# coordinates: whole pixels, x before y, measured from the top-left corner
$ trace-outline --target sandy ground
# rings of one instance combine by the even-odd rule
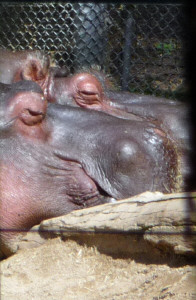
[[[179,262],[177,267],[171,260],[168,264],[146,264],[134,261],[130,258],[126,259],[120,258],[116,259],[98,252],[96,248],[83,246],[78,244],[74,241],[68,240],[64,242],[58,237],[37,248],[24,250],[13,256],[1,262],[1,300],[25,300],[29,299],[34,300],[78,299],[83,300],[105,299],[112,300],[129,299],[133,300],[140,299],[150,300],[167,299],[196,299],[196,282],[194,266],[189,265]]]

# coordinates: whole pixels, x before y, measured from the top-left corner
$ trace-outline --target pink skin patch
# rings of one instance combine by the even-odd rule
[[[161,130],[157,128],[155,128],[154,131],[155,133],[162,137],[166,137],[166,133]]]
[[[1,234],[7,238],[12,238],[16,233],[10,229],[22,229],[22,230],[26,227],[27,223],[27,211],[29,216],[28,220],[29,226],[33,225],[33,217],[31,204],[31,196],[28,192],[28,185],[23,181],[24,175],[12,165],[10,167],[9,163],[4,163],[1,167],[0,177],[1,193],[0,218],[1,222],[1,229],[6,229],[9,231]]]
[[[73,84],[75,92],[73,92],[73,95],[74,99],[79,106],[83,107],[87,107],[92,106],[96,109],[100,108],[103,104],[104,99],[103,96],[103,90],[100,83],[99,82],[95,77],[90,74],[86,73],[82,73],[77,75],[73,78]]]
[[[10,121],[15,119],[14,126],[15,130],[21,134],[31,137],[38,138],[43,138],[45,135],[43,128],[43,121],[45,117],[47,109],[47,102],[42,94],[35,93],[31,92],[20,92],[8,101],[7,116],[7,120]]]

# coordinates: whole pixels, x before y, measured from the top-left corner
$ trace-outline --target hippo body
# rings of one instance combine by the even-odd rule
[[[77,106],[85,108],[89,110],[94,110],[101,111],[107,114],[126,120],[145,121],[145,120],[154,124],[161,128],[169,139],[173,141],[174,145],[178,150],[179,156],[184,158],[187,156],[184,154],[190,151],[189,124],[189,113],[187,105],[181,102],[152,96],[139,95],[126,92],[121,92],[108,90],[104,91],[103,86],[93,74],[84,73],[80,73],[66,78],[58,78],[49,85],[51,87],[47,98],[50,99],[49,94],[51,95],[54,102],[64,105]],[[182,168],[185,176],[186,177],[190,170],[186,161],[185,161]]]
[[[123,111],[145,118],[152,121],[156,120],[160,122],[160,126],[172,137],[178,141],[182,140],[183,141],[188,138],[187,132],[188,124],[188,120],[189,114],[187,105],[179,101],[166,99],[152,96],[140,95],[134,94],[127,92],[108,92],[106,96],[110,97],[111,103],[112,106]]]
[[[30,228],[45,219],[65,214],[75,209],[91,206],[107,202],[113,198],[122,199],[148,190],[153,191],[170,192],[182,189],[179,183],[179,162],[175,146],[172,140],[168,139],[166,134],[158,125],[146,120],[122,119],[101,112],[85,110],[81,108],[55,104],[49,104],[47,109],[47,102],[44,98],[40,88],[37,83],[24,82],[15,83],[15,90],[12,90],[1,99],[0,104],[1,119],[0,126],[0,155],[1,217],[1,238],[3,250],[6,255],[13,251],[11,243],[16,235],[12,230],[24,231]]]

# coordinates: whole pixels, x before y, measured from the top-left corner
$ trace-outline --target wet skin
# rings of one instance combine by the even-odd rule
[[[54,102],[74,106],[78,106],[92,110],[102,111],[111,115],[126,119],[132,119],[136,115],[136,119],[145,118],[158,121],[162,129],[165,130],[170,137],[181,143],[187,138],[187,107],[183,104],[176,101],[168,100],[151,96],[138,95],[127,92],[119,92],[111,90],[113,86],[110,79],[104,73],[93,70],[86,72],[78,73],[72,76],[68,76],[68,71],[66,68],[52,67],[49,57],[41,51],[18,51],[14,52],[7,50],[0,50],[0,82],[7,83],[18,81],[23,79],[32,80],[38,83],[42,89],[46,98],[50,102]],[[189,143],[187,139],[187,144]]]
[[[90,110],[97,110],[122,119],[139,121],[143,121],[145,120],[154,124],[164,131],[168,139],[172,141],[178,153],[178,158],[181,163],[182,178],[186,178],[190,171],[187,161],[190,150],[189,125],[189,120],[188,107],[184,104],[177,101],[169,100],[152,96],[139,95],[126,92],[120,92],[109,90],[112,86],[103,75],[99,72],[94,74],[86,73],[81,73],[65,78],[58,78],[49,85],[51,89],[46,97],[50,100],[49,94],[52,96],[51,101],[65,105],[78,106]]]
[[[50,66],[45,73],[47,78],[38,82],[43,90],[45,96],[49,102],[54,102],[65,105],[78,106],[91,110],[103,111],[108,114],[124,119],[139,120],[146,119],[159,126],[162,130],[166,132],[168,138],[172,139],[178,149],[179,155],[183,156],[185,152],[189,151],[188,118],[187,108],[184,104],[174,101],[156,97],[133,94],[126,92],[118,92],[112,90],[112,84],[106,75],[104,73],[94,71],[87,73],[79,73],[72,76],[64,77],[67,73],[66,69],[56,67],[52,68]],[[35,69],[39,71],[39,64]],[[23,69],[24,74],[29,73]],[[187,169],[186,173],[190,171]]]
[[[102,88],[100,83],[95,76],[89,73],[80,73],[73,76],[67,77],[68,71],[66,67],[62,68],[55,66],[51,66],[51,62],[49,56],[38,50],[34,51],[18,51],[14,52],[8,50],[0,49],[0,82],[6,84],[11,84],[11,83],[23,80],[32,80],[39,84],[43,91],[44,95],[49,102],[56,102],[62,104],[66,104],[104,111],[114,115],[116,114],[116,110],[109,106],[107,102],[102,96]],[[119,115],[122,113],[117,110],[117,114]]]
[[[188,109],[186,105],[177,101],[151,96],[139,95],[127,92],[118,92],[107,89],[107,87],[111,88],[111,85],[107,82],[107,78],[98,72],[94,74],[86,73],[79,73],[75,75],[67,77],[52,79],[48,86],[50,87],[47,93],[47,99],[51,102],[55,102],[64,105],[79,106],[87,109],[101,111],[114,116],[125,119],[134,119],[134,115],[137,120],[144,118],[153,122],[158,122],[162,129],[167,132],[167,134],[177,142],[182,144],[186,141],[187,145],[189,144],[188,129]]]
[[[65,214],[73,210],[108,202],[111,198],[122,199],[148,190],[153,191],[171,192],[179,189],[177,180],[179,163],[177,157],[176,150],[172,142],[161,128],[150,122],[142,120],[125,120],[108,115],[101,112],[85,110],[80,108],[54,104],[48,104],[36,84],[32,83],[31,89],[26,87],[27,91],[21,89],[22,82],[16,93],[12,90],[1,99],[0,104],[1,121],[0,126],[0,157],[1,215],[1,227],[5,230],[1,234],[2,249],[7,256],[13,250],[11,244],[16,235],[8,229],[27,230],[44,219],[54,217]]]

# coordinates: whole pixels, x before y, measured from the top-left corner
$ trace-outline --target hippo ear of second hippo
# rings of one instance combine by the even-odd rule
[[[34,60],[30,60],[24,67],[21,72],[21,80],[31,80],[36,82],[40,80],[44,80],[44,79],[46,76],[46,70],[44,70],[39,61]],[[14,81],[17,81],[17,78],[15,78],[16,80]]]

